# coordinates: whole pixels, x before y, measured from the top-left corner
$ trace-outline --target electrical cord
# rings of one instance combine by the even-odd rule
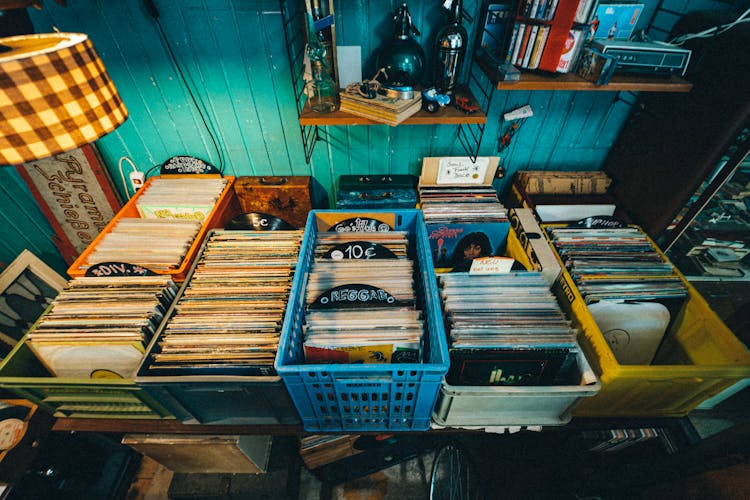
[[[154,19],[163,42],[174,65],[191,99],[212,142],[219,160],[218,171],[223,174],[223,157],[213,130],[209,125],[202,106],[198,101],[178,61],[159,19],[159,12],[152,0],[143,0],[144,5],[149,14]]]
[[[736,19],[730,23],[725,24],[712,27],[697,33],[690,33],[681,35],[667,42],[674,45],[680,45],[689,40],[697,38],[708,38],[713,37],[725,32],[730,29],[739,24],[750,21],[749,13],[750,15],[750,8],[748,8]]]
[[[130,199],[131,195],[129,191],[128,184],[126,181],[123,170],[123,162],[126,161],[130,164],[133,172],[137,172],[139,171],[137,167],[134,163],[130,158],[126,156],[127,157],[121,157],[118,162],[118,167],[121,178],[125,191],[127,198]]]

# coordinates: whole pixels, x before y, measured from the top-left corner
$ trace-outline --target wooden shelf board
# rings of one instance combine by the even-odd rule
[[[214,425],[186,424],[174,419],[167,418],[163,419],[124,419],[119,418],[109,419],[85,418],[58,418],[52,427],[53,431],[105,432],[130,433],[200,434],[262,434],[285,435],[301,434],[304,430],[301,425],[268,424],[248,425]]]
[[[633,91],[656,92],[688,92],[694,87],[691,83],[677,76],[672,75],[668,77],[650,77],[646,75],[614,75],[608,85],[597,86],[573,73],[559,74],[536,72],[522,72],[520,81],[512,82],[498,81],[494,72],[482,59],[476,59],[484,73],[489,75],[497,90],[512,91],[510,90],[523,91],[537,90],[550,91],[560,90],[569,91]]]
[[[487,120],[486,114],[480,110],[474,113],[468,114],[461,111],[452,106],[441,108],[437,113],[432,114],[422,110],[407,119],[399,125],[424,125],[447,124],[455,125],[462,124],[485,124]],[[318,125],[322,126],[361,125],[384,125],[384,124],[362,117],[352,115],[338,110],[331,113],[318,113],[311,110],[308,103],[306,103],[299,120],[300,125],[307,126]],[[476,104],[476,99],[468,92],[469,99]],[[468,95],[465,91],[458,95]]]
[[[662,77],[645,77],[641,75],[615,75],[608,85],[598,86],[574,74],[551,74],[523,73],[519,82],[497,82],[496,89],[501,90],[544,90],[597,91],[633,91],[656,92],[689,92],[692,88],[692,84],[676,76]]]

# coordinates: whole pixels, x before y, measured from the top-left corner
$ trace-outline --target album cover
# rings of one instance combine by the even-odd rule
[[[427,229],[431,252],[435,268],[449,268],[455,272],[468,271],[474,258],[504,255],[509,223],[505,222],[494,222],[486,223],[476,222],[469,224],[458,223],[454,224],[428,224]]]
[[[316,213],[317,230],[321,232],[365,232],[369,233],[393,231],[396,227],[396,215],[392,212],[337,212],[320,212]]]
[[[558,375],[575,364],[576,352],[566,349],[450,349],[451,364],[445,380],[451,385],[490,386],[548,386],[555,385]]]

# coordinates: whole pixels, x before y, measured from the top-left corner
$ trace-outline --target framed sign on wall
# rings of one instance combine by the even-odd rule
[[[122,206],[121,201],[114,188],[110,177],[94,145],[88,144],[70,151],[16,166],[55,232],[54,241],[65,261],[70,265],[81,252],[86,249]]]

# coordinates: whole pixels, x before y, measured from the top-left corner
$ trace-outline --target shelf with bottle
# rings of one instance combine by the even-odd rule
[[[486,114],[480,109],[472,113],[466,113],[452,105],[448,105],[433,113],[421,110],[404,121],[399,125],[433,125],[446,124],[450,125],[471,124],[485,124],[487,120]],[[339,110],[328,113],[321,113],[313,111],[309,102],[306,102],[299,117],[300,126],[335,126],[358,125],[381,125],[383,124],[363,117],[356,116]],[[470,102],[478,102],[468,89],[461,88],[455,91],[455,98],[467,97]]]

